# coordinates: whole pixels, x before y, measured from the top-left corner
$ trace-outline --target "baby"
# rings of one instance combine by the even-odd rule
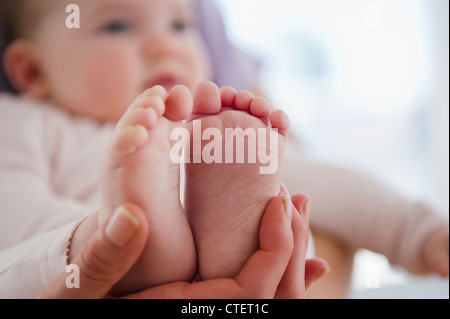
[[[21,122],[29,109],[30,122],[35,118],[44,119],[45,124],[31,129],[17,130],[14,139],[40,135],[32,129],[48,130],[57,127],[38,154],[43,153],[46,176],[44,186],[49,190],[43,192],[76,201],[99,198],[99,209],[77,225],[70,241],[69,263],[95,228],[113,215],[121,203],[134,203],[146,211],[150,227],[149,236],[142,257],[112,292],[118,295],[173,281],[192,281],[198,272],[199,279],[235,276],[258,246],[258,233],[261,216],[269,200],[278,194],[283,171],[283,149],[289,126],[288,117],[281,111],[272,112],[269,102],[246,91],[238,92],[228,87],[220,88],[208,81],[212,73],[207,52],[195,27],[195,17],[189,0],[79,0],[75,1],[41,0],[2,1],[4,17],[9,24],[12,40],[5,54],[4,64],[11,83],[24,98],[0,98],[0,105],[10,121]],[[233,164],[196,160],[194,147],[199,144],[200,152],[214,157],[227,152],[226,145],[235,145],[245,135],[248,147],[257,144],[258,152],[276,158],[278,165],[275,174],[260,174],[261,161],[236,163],[239,148],[233,156]],[[180,165],[173,160],[173,131],[184,126],[191,136],[186,150],[186,185],[184,206],[180,200]],[[39,209],[45,210],[46,198],[25,191],[19,201],[34,201],[35,215],[19,214],[51,226],[42,230],[53,229],[64,224],[42,219]],[[80,9],[80,28],[67,28],[68,3],[75,3]],[[220,147],[211,150],[205,140],[195,142],[197,124],[201,124],[200,136],[221,139]],[[62,152],[80,155],[76,166],[61,162]],[[42,159],[23,155],[24,160],[30,160],[29,170],[38,169]],[[0,167],[20,166],[13,155],[9,160],[2,159]],[[17,242],[45,232],[37,227],[32,234],[24,234]],[[100,166],[99,184],[92,183],[97,176],[85,172],[88,166],[91,173]],[[243,132],[234,139],[226,131],[237,127]],[[58,211],[49,211],[47,217],[65,213],[63,204]],[[115,218],[130,218],[126,211],[116,212]],[[248,129],[263,130],[264,134],[250,135]],[[9,181],[20,180],[20,169]],[[103,153],[105,136],[112,134]],[[26,147],[35,148],[31,143],[25,142]],[[35,185],[31,179],[26,185]],[[69,143],[63,139],[69,135]]]

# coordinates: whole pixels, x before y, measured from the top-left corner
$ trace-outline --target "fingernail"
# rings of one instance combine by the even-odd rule
[[[283,200],[284,208],[287,219],[289,223],[290,224],[291,224],[292,216],[292,207],[293,205],[290,196],[283,196]]]
[[[303,204],[302,213],[303,216],[305,216],[305,215],[310,213],[311,205],[311,201],[309,200]]]
[[[285,195],[290,196],[290,195],[286,186],[283,182],[281,182],[280,193],[280,195]]]
[[[105,233],[106,235],[112,243],[121,248],[123,248],[128,245],[135,235],[140,225],[139,221],[129,212],[123,207],[119,207],[116,211],[114,215],[108,223],[106,227]]]
[[[319,279],[327,275],[331,272],[331,268],[327,268],[320,272],[318,274],[316,277],[316,279]]]

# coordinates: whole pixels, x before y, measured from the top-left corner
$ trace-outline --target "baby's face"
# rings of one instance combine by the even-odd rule
[[[210,68],[209,57],[199,34],[194,25],[194,13],[189,0],[95,0],[59,1],[51,0],[53,4],[37,30],[36,39],[39,49],[42,65],[52,101],[78,115],[89,116],[98,120],[118,120],[133,100],[147,88],[160,84],[168,90],[179,83],[191,88],[200,81],[210,79]],[[75,3],[80,7],[81,25],[79,29],[67,29],[66,20],[69,15],[65,10],[68,3]]]

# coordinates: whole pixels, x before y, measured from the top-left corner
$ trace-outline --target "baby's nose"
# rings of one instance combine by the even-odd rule
[[[144,51],[146,55],[150,58],[156,59],[165,58],[172,55],[176,52],[176,44],[174,40],[169,36],[159,33],[161,34],[155,34],[149,37],[146,41]]]

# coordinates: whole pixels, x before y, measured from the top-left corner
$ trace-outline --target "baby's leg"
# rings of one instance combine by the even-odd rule
[[[289,124],[287,116],[281,111],[272,112],[269,103],[261,98],[256,98],[249,92],[245,91],[237,93],[231,88],[223,88],[219,90],[213,83],[201,83],[194,92],[194,112],[187,126],[191,134],[191,146],[186,159],[186,179],[185,206],[195,239],[197,249],[199,273],[201,280],[220,277],[233,277],[240,271],[253,252],[258,249],[258,234],[262,215],[269,201],[279,193],[283,167],[283,151]],[[241,154],[244,154],[244,163],[237,163]],[[199,144],[198,138],[201,134],[204,140]],[[246,142],[239,146],[239,138]],[[228,159],[232,159],[233,163],[225,163]],[[261,163],[270,157],[270,161]],[[233,133],[237,136],[233,141]]]
[[[170,160],[171,143],[170,134],[174,128],[182,126],[182,121],[190,115],[192,108],[192,94],[185,88],[180,86],[174,88],[169,94],[161,87],[155,87],[146,91],[136,99],[119,122],[107,149],[101,176],[101,197],[100,222],[104,221],[120,204],[129,202],[140,206],[147,214],[149,221],[149,237],[141,257],[133,268],[115,288],[112,293],[119,294],[133,292],[164,283],[182,280],[191,280],[196,274],[196,252],[192,234],[179,198],[179,179],[180,169],[179,165]]]

